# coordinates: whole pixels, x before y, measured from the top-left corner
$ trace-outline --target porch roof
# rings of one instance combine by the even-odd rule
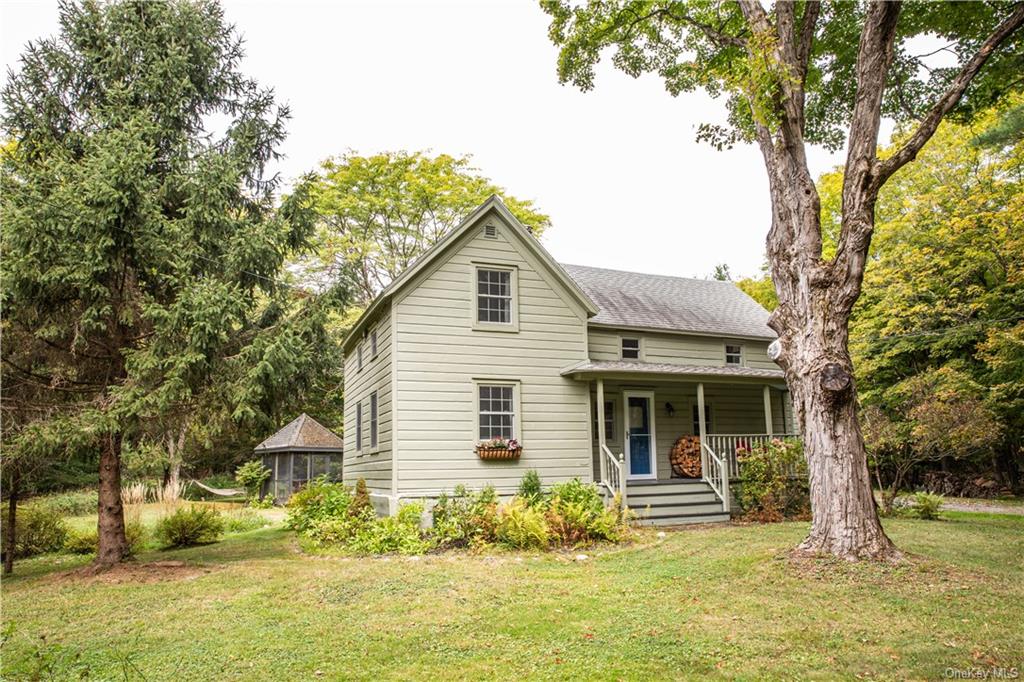
[[[561,375],[579,378],[612,375],[634,375],[638,374],[676,376],[709,377],[730,377],[780,380],[784,379],[784,372],[780,369],[767,369],[744,367],[702,366],[632,361],[602,361],[586,360],[561,370]]]

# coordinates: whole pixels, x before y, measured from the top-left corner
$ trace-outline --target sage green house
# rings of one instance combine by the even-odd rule
[[[345,343],[344,479],[365,478],[378,512],[393,513],[402,501],[429,499],[461,483],[473,488],[492,484],[500,494],[513,494],[526,470],[536,469],[546,485],[575,477],[596,482],[610,495],[618,493],[652,523],[727,520],[730,505],[729,480],[737,475],[736,448],[793,431],[792,413],[782,372],[767,356],[774,334],[766,325],[768,313],[731,283],[649,275],[557,263],[496,197],[491,197],[378,295],[355,325]],[[680,471],[669,458],[681,437],[692,437],[689,443],[699,451],[699,470]],[[522,448],[498,460],[477,446],[493,438],[516,439]]]

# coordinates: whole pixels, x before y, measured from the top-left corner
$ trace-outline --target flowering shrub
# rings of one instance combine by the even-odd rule
[[[738,449],[737,455],[740,466],[740,476],[741,484],[739,498],[745,517],[764,522],[774,522],[789,518],[800,518],[808,516],[810,507],[807,483],[807,468],[800,441],[793,439],[774,439],[769,442],[757,444],[748,449]]]

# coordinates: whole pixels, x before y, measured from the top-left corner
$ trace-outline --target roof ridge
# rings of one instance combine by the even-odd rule
[[[656,277],[668,279],[701,282],[729,284],[736,286],[736,282],[729,280],[719,280],[711,278],[688,277],[677,275],[667,275],[661,274],[618,269],[599,266],[583,265],[560,262],[560,265],[564,268],[576,268],[594,270],[598,270],[633,275],[639,275],[645,277]]]

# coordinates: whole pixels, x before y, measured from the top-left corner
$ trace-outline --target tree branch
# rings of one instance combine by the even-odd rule
[[[962,68],[946,92],[933,106],[913,134],[895,154],[877,164],[877,169],[874,175],[874,186],[876,190],[882,186],[892,174],[914,159],[920,150],[934,134],[942,120],[959,102],[971,82],[998,47],[1024,24],[1024,3],[1018,3],[1011,14],[995,29],[983,43],[977,52]]]
[[[821,8],[820,3],[816,0],[810,0],[806,4],[802,21],[800,38],[797,46],[796,61],[800,68],[798,75],[803,84],[806,79],[810,56],[817,23]]]

